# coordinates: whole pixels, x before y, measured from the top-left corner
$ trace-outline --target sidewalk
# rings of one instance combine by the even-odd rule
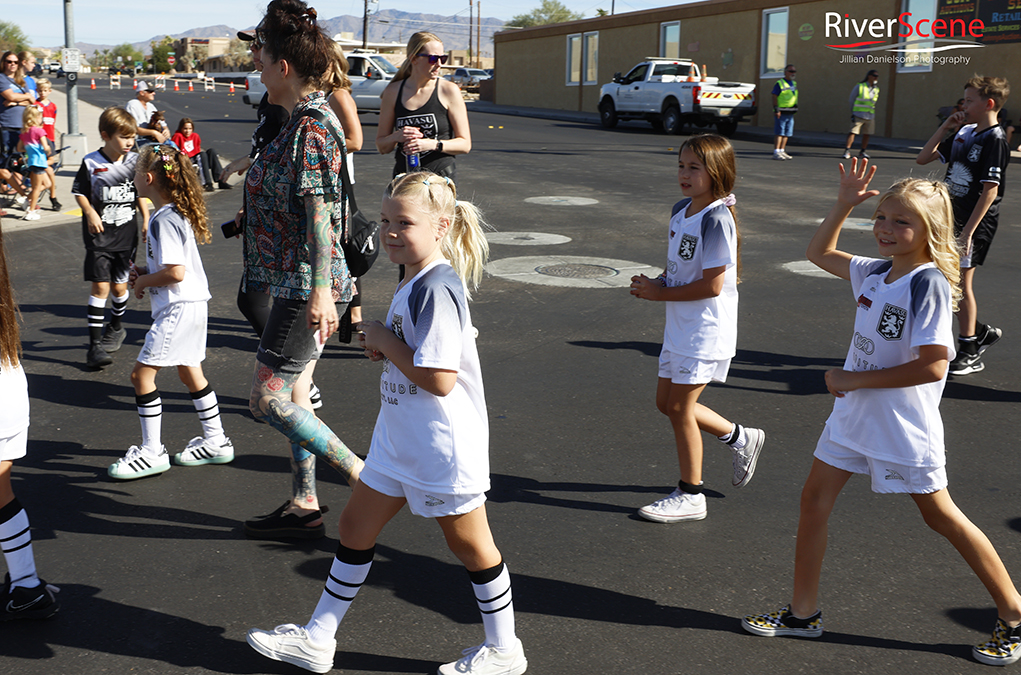
[[[599,126],[600,122],[598,113],[581,112],[536,108],[529,108],[499,105],[484,101],[466,102],[469,112],[509,115],[557,120]],[[831,147],[839,150],[845,146],[847,133],[796,131],[790,139],[789,146],[802,146]],[[871,135],[869,149],[916,154],[921,150],[927,139],[890,138]],[[773,128],[758,127],[742,122],[733,137],[739,140],[759,142],[772,146],[774,139]],[[1016,162],[1021,161],[1021,151],[1011,151],[1012,160]],[[706,131],[716,131],[711,127],[707,127]]]
[[[4,232],[31,229],[78,221],[81,217],[81,211],[71,193],[72,183],[80,165],[64,165],[56,173],[55,194],[63,209],[58,212],[50,209],[48,194],[39,200],[42,218],[34,221],[23,221],[24,210],[14,205],[3,206],[8,215],[3,219]],[[92,152],[102,146],[98,129],[101,108],[78,100],[79,133],[86,136],[86,152]],[[50,98],[58,108],[56,127],[59,134],[68,129],[66,95],[62,87],[54,87]]]

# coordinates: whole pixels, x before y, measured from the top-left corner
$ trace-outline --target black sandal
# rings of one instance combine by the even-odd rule
[[[300,516],[293,514],[284,514],[285,510],[292,504],[289,499],[280,507],[268,514],[256,517],[244,522],[244,532],[249,538],[260,539],[294,538],[309,539],[317,539],[325,536],[325,527],[323,523],[310,527],[306,524],[318,519],[330,510],[328,506],[321,505],[320,509],[304,516]]]

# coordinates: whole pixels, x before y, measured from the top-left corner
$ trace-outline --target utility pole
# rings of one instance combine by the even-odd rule
[[[74,72],[66,71],[66,90],[68,125],[68,134],[63,137],[64,143],[69,146],[70,152],[63,155],[65,165],[79,165],[87,152],[86,137],[79,132],[78,100],[77,86],[78,82],[78,65],[80,61],[75,47],[73,9],[72,0],[64,0],[65,48],[67,60],[62,53],[62,61],[71,60],[74,64]]]
[[[476,67],[481,67],[481,56],[480,52],[481,32],[481,0],[478,0],[476,19],[476,48],[475,53],[476,63]]]
[[[472,56],[473,36],[473,0],[469,0],[469,29],[468,52],[468,58],[465,65],[469,67],[473,66],[474,64]]]
[[[369,13],[369,0],[365,0],[364,4],[363,23],[363,41],[362,48],[367,50],[368,35]]]

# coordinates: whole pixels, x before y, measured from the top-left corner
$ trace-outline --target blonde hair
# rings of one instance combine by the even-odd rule
[[[0,227],[0,366],[16,367],[19,363],[21,350],[20,333],[18,321],[20,316],[12,285],[10,281],[3,239],[2,227]]]
[[[678,156],[686,149],[690,149],[704,167],[710,180],[713,201],[727,197],[732,193],[736,182],[736,161],[734,149],[728,139],[716,134],[700,134],[691,137],[680,146]],[[735,224],[736,248],[737,255],[736,268],[737,283],[740,283],[741,265],[740,255],[742,238],[738,224],[738,218],[734,206],[728,206]]]
[[[51,81],[47,78],[40,77],[36,79],[37,90],[41,90],[44,87],[50,88],[52,91],[52,85]]]
[[[26,108],[23,114],[23,122],[22,131],[23,133],[34,127],[42,126],[42,120],[43,116],[42,109],[34,105]]]
[[[334,45],[336,54],[336,58],[332,64],[331,69],[331,76],[329,81],[329,85],[332,90],[342,89],[351,90],[351,81],[347,74],[349,70],[349,65],[341,45],[335,42]]]
[[[208,243],[211,239],[203,193],[196,171],[188,157],[170,143],[158,145],[146,145],[140,150],[136,170],[153,176],[154,187],[166,201],[173,203],[190,224],[198,243]]]
[[[895,198],[919,218],[924,228],[927,254],[951,286],[951,302],[953,311],[957,310],[962,295],[960,265],[960,252],[954,232],[953,208],[949,192],[944,182],[914,178],[905,178],[896,182],[880,199],[873,217],[874,220],[878,211],[888,199]]]
[[[441,39],[433,33],[422,31],[412,35],[407,44],[406,51],[406,59],[400,67],[394,77],[393,81],[403,80],[410,76],[413,61],[425,47],[428,43],[437,42],[443,43]]]
[[[1000,77],[981,76],[976,74],[965,83],[965,89],[973,88],[981,99],[991,99],[994,103],[994,111],[999,111],[1005,103],[1010,93],[1010,87],[1007,79]]]
[[[471,291],[477,288],[482,278],[485,264],[488,258],[489,246],[482,229],[486,226],[481,213],[473,204],[456,198],[456,187],[451,180],[428,171],[419,171],[398,175],[389,185],[385,193],[385,199],[400,198],[414,200],[422,209],[435,218],[447,218],[450,225],[441,243],[442,253],[466,285],[469,300]]]

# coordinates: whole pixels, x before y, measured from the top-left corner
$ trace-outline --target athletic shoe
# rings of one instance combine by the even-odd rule
[[[27,209],[28,201],[26,197],[22,195],[16,195],[13,199],[13,205],[23,209]]]
[[[305,628],[294,624],[278,625],[272,632],[255,628],[249,630],[246,637],[248,644],[259,653],[269,658],[298,666],[315,673],[326,673],[333,669],[336,649],[336,640],[332,639],[329,643],[319,644],[312,642]]]
[[[103,348],[99,343],[91,344],[87,353],[86,364],[89,368],[100,369],[113,363],[113,359]]]
[[[821,619],[821,610],[806,619],[800,619],[792,616],[789,605],[777,611],[766,614],[745,616],[742,620],[742,627],[747,631],[756,635],[769,637],[778,636],[794,636],[815,638],[821,636],[823,632],[823,625]]]
[[[323,407],[322,398],[320,389],[311,381],[309,395],[311,406],[314,410]]]
[[[949,365],[949,374],[955,376],[962,376],[982,371],[985,367],[981,360],[980,353],[970,354],[960,351]]]
[[[784,150],[781,150],[781,154],[785,160],[790,160],[794,158]]]
[[[62,208],[62,204],[55,198],[51,196],[50,201],[52,210],[56,211],[60,211]]]
[[[843,159],[850,159],[851,155],[850,150],[845,150],[842,156]]]
[[[101,339],[100,344],[104,351],[108,353],[114,353],[120,349],[126,337],[126,329],[122,328],[114,330],[111,324],[107,324]]]
[[[457,661],[442,665],[438,670],[438,675],[458,675],[462,674],[481,675],[519,675],[527,671],[527,663],[521,641],[516,639],[513,649],[503,651],[499,651],[493,647],[483,644],[462,651],[464,656]]]
[[[326,506],[321,504],[319,510],[303,516],[299,516],[293,513],[285,514],[284,511],[292,504],[289,499],[271,513],[245,521],[244,526],[244,533],[250,538],[261,540],[287,538],[316,539],[324,537],[326,532],[324,523],[310,527],[306,524],[318,519],[330,509]]]
[[[778,152],[774,152],[772,159],[777,160],[783,161],[787,159],[782,153]]]
[[[692,494],[684,492],[678,487],[668,496],[640,509],[637,513],[642,517],[653,522],[670,523],[705,519],[707,511],[704,494]]]
[[[218,184],[219,189],[224,190],[228,190],[233,188],[233,186],[229,183],[225,181],[219,181]]]
[[[27,210],[21,219],[28,221],[32,221],[41,219],[41,215],[38,210]]]
[[[39,585],[33,588],[17,587],[11,589],[10,582],[9,572],[6,576],[0,600],[1,605],[0,612],[0,621],[5,621],[23,619],[48,619],[58,612],[60,605],[55,595],[60,589],[41,580]]]
[[[989,347],[997,343],[1002,336],[1002,330],[987,324],[981,324],[982,332],[978,334],[978,354],[981,355]]]
[[[192,439],[181,453],[174,454],[174,462],[179,466],[198,466],[208,464],[223,464],[231,462],[234,458],[234,450],[232,442],[228,437],[221,445],[216,445],[201,436]]]
[[[141,478],[165,472],[170,468],[170,462],[165,447],[161,446],[159,454],[155,453],[143,446],[131,446],[125,456],[110,466],[107,473],[111,478],[126,480]]]
[[[1021,659],[1021,626],[1010,628],[1002,619],[998,618],[990,640],[974,647],[972,652],[974,657],[980,662],[988,665],[1003,666],[1013,663]]]
[[[733,449],[733,472],[732,485],[736,487],[742,487],[748,484],[753,477],[758,459],[765,440],[765,432],[759,429],[751,428],[745,428],[746,438],[746,444],[742,449]]]
[[[859,158],[864,159],[870,159],[870,155],[866,152],[863,150],[858,153]]]

